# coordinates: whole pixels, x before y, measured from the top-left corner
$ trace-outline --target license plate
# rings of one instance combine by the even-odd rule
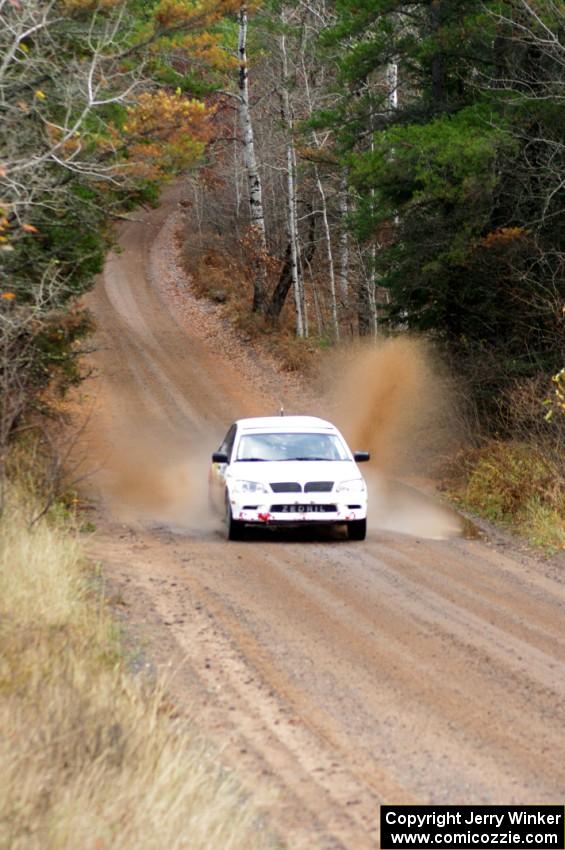
[[[324,513],[331,512],[336,510],[335,506],[331,505],[301,504],[287,504],[285,505],[276,505],[272,507],[273,512],[288,513]]]

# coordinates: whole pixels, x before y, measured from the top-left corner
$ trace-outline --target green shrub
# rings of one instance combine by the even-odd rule
[[[545,455],[541,449],[526,443],[510,442],[490,442],[467,458],[468,476],[461,492],[461,499],[464,504],[490,520],[508,525],[526,536],[534,543],[560,548],[565,546],[565,487],[562,473],[554,458],[549,454]]]

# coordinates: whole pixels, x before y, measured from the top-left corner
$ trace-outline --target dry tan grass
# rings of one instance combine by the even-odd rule
[[[2,850],[179,850],[264,850],[273,845],[252,803],[244,795],[235,778],[219,766],[216,758],[183,718],[173,719],[162,692],[157,687],[144,694],[140,683],[124,670],[115,625],[98,596],[75,535],[44,520],[30,532],[23,521],[21,499],[0,522],[0,843]]]
[[[465,506],[494,522],[498,522],[528,539],[532,544],[555,550],[565,550],[565,478],[563,474],[563,458],[551,451],[544,452],[538,444],[513,441],[490,441],[479,448],[460,453],[457,459],[460,476],[459,483],[450,488],[452,494]]]

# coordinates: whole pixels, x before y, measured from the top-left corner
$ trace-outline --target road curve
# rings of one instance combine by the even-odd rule
[[[329,850],[375,850],[379,803],[557,803],[565,798],[565,653],[563,564],[532,559],[505,541],[451,539],[439,541],[373,530],[364,544],[337,539],[266,537],[228,545],[220,528],[206,520],[194,480],[201,468],[196,460],[180,473],[184,458],[205,454],[234,416],[268,412],[292,391],[262,362],[239,363],[224,343],[221,321],[186,291],[191,310],[180,318],[163,289],[163,277],[176,275],[171,230],[178,219],[178,192],[170,191],[162,207],[120,227],[120,252],[112,255],[89,302],[100,327],[92,394],[97,399],[88,431],[102,471],[97,485],[107,500],[89,550],[103,564],[132,627],[157,665],[168,672],[169,687],[248,785],[266,796],[271,823],[288,845]],[[182,529],[157,509],[164,501],[173,513],[183,491],[191,491],[194,521]],[[141,492],[144,515],[116,515],[116,505]],[[119,466],[129,452],[129,469]]]

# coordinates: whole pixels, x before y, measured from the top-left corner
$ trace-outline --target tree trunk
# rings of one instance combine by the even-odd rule
[[[243,155],[248,183],[251,228],[257,241],[257,255],[253,287],[253,312],[264,310],[267,272],[266,267],[267,246],[261,182],[255,154],[253,129],[250,112],[247,55],[247,7],[243,3],[240,7],[238,19],[239,23],[238,53],[239,61],[239,114],[243,137]]]
[[[371,301],[369,289],[371,282],[371,276],[361,271],[359,278],[357,290],[357,302],[358,332],[360,337],[365,337],[371,335],[374,331],[374,324],[371,307]]]
[[[339,197],[340,226],[339,237],[339,270],[338,275],[340,299],[344,306],[348,306],[349,296],[349,235],[346,221],[348,213],[348,182],[347,171],[345,168],[342,174]]]
[[[398,108],[398,64],[395,62],[389,62],[386,69],[387,91],[387,106],[392,112]]]
[[[282,61],[282,77],[281,106],[282,118],[287,131],[287,223],[288,241],[290,248],[290,271],[293,289],[296,315],[296,334],[300,339],[306,335],[305,319],[304,290],[299,263],[296,188],[296,174],[292,116],[288,86],[288,64],[285,35],[283,30],[280,40],[280,45]],[[284,6],[281,10],[281,22],[286,25]]]
[[[374,236],[373,238],[369,254],[369,270],[366,278],[361,277],[360,285],[362,290],[360,301],[366,311],[364,318],[359,315],[359,332],[361,336],[371,334],[376,338],[378,334],[378,322],[376,300],[376,278],[375,271],[376,267],[377,245]],[[371,207],[374,208],[376,195],[375,190],[371,188]],[[371,132],[371,142],[370,146],[371,152],[374,152],[375,145],[373,132]]]
[[[287,246],[281,270],[278,281],[266,311],[267,316],[274,324],[278,319],[282,311],[287,296],[292,284],[291,263],[291,246],[289,242]],[[312,213],[310,226],[309,243],[304,252],[304,261],[307,265],[312,261],[316,248],[315,236],[316,226],[315,216]]]
[[[431,65],[431,88],[433,104],[438,107],[444,104],[446,96],[445,65],[445,57],[443,52],[438,47],[433,54]],[[432,0],[430,7],[430,23],[432,32],[434,36],[438,34],[441,28],[443,15],[442,0]]]
[[[317,187],[320,195],[322,207],[322,219],[324,226],[324,231],[328,264],[331,304],[332,324],[332,328],[334,339],[337,342],[340,336],[339,329],[334,264],[330,230],[327,212],[326,195],[316,165],[315,172]]]

